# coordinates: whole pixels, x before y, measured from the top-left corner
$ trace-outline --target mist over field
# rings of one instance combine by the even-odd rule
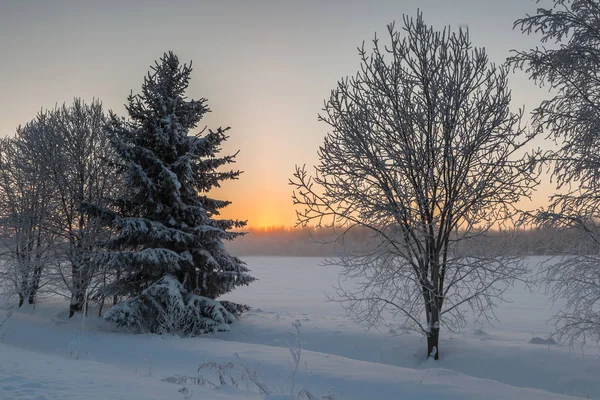
[[[228,250],[239,256],[278,256],[301,257],[319,257],[338,256],[343,254],[349,250],[354,251],[372,243],[373,233],[367,229],[357,227],[342,236],[343,230],[335,230],[328,228],[317,229],[310,227],[300,228],[270,227],[268,228],[251,228],[244,230],[247,234],[224,244]],[[503,235],[493,231],[488,233],[485,243],[492,245],[500,242],[500,238],[510,234],[520,255],[555,255],[564,254],[571,242],[583,243],[582,248],[586,247],[588,252],[592,253],[598,250],[598,244],[588,236],[574,230],[530,229]]]

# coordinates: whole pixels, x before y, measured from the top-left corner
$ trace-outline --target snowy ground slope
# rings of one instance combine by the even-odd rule
[[[260,280],[247,288],[241,288],[227,298],[249,303],[254,307],[232,331],[202,338],[180,338],[130,334],[112,329],[93,316],[87,319],[84,336],[78,333],[80,321],[66,319],[66,303],[46,302],[33,311],[20,311],[13,316],[0,343],[0,399],[185,399],[179,391],[185,385],[190,399],[265,399],[254,387],[239,386],[216,389],[206,386],[170,384],[162,381],[165,377],[177,375],[195,376],[198,365],[207,361],[236,361],[235,353],[252,369],[261,372],[272,393],[289,393],[291,382],[289,345],[294,343],[292,321],[301,321],[302,360],[296,381],[296,391],[303,387],[317,395],[332,393],[339,399],[527,399],[600,398],[600,360],[595,349],[586,349],[584,355],[553,346],[528,344],[533,335],[544,337],[551,329],[545,324],[552,312],[548,298],[540,293],[530,294],[517,287],[508,294],[512,303],[503,303],[497,312],[501,321],[493,326],[470,325],[462,335],[453,337],[444,331],[441,346],[441,361],[425,361],[424,344],[416,335],[393,336],[386,332],[366,331],[348,320],[339,304],[326,302],[326,294],[337,281],[337,270],[319,268],[317,259],[267,258],[248,258],[247,262]],[[206,377],[218,382],[214,376],[207,373]]]
[[[1,400],[20,399],[34,399],[38,400],[53,399],[82,399],[91,400],[122,399],[181,399],[183,395],[177,391],[181,388],[162,381],[151,375],[126,370],[107,364],[90,361],[69,359],[59,355],[37,353],[2,344],[0,344],[0,352],[2,359],[0,366],[0,396]],[[259,396],[251,397],[247,391],[229,389],[222,391],[209,391],[209,398],[226,400],[237,399],[263,399]]]

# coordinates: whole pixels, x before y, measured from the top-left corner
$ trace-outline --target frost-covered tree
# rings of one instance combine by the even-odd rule
[[[51,110],[41,111],[36,118],[24,126],[18,134],[19,145],[31,164],[36,165],[38,175],[37,179],[42,184],[52,188],[52,197],[43,200],[52,206],[45,229],[61,239],[53,248],[56,258],[51,279],[55,290],[63,294],[65,286],[70,300],[70,316],[84,308],[84,298],[96,272],[91,263],[91,257],[102,232],[90,217],[81,211],[82,202],[91,202],[102,204],[104,198],[113,194],[118,186],[114,168],[110,162],[112,150],[106,129],[107,119],[101,103],[96,100],[87,105],[83,100],[76,98],[71,105],[64,104]]]
[[[516,68],[523,68],[537,84],[550,88],[551,96],[533,111],[533,122],[555,140],[557,150],[545,153],[545,160],[551,162],[553,178],[557,185],[557,194],[551,197],[549,206],[535,215],[535,222],[544,227],[573,230],[583,237],[573,240],[561,262],[544,264],[545,281],[555,297],[567,299],[566,307],[555,316],[559,341],[572,343],[587,340],[600,341],[600,240],[600,120],[600,0],[554,0],[550,8],[539,7],[536,13],[516,21],[514,26],[526,34],[538,34],[546,45],[525,51],[515,51],[509,62]]]
[[[225,251],[223,240],[232,240],[243,233],[230,230],[246,226],[244,221],[218,218],[219,210],[228,205],[228,201],[216,200],[208,196],[208,192],[225,180],[238,178],[240,171],[219,171],[220,168],[234,162],[235,155],[219,156],[221,145],[227,138],[225,129],[203,131],[194,135],[189,134],[209,110],[205,99],[188,100],[185,96],[192,70],[191,65],[181,65],[176,55],[170,52],[157,61],[144,80],[141,94],[129,96],[126,107],[130,120],[124,121],[113,116],[111,124],[113,144],[125,177],[125,193],[113,202],[113,209],[89,207],[90,211],[110,223],[115,235],[106,243],[106,250],[97,261],[106,268],[114,270],[117,278],[106,286],[105,293],[133,298],[126,307],[131,307],[139,296],[145,293],[160,291],[147,289],[158,282],[173,282],[165,277],[175,277],[184,296],[191,293],[213,300],[240,285],[246,285],[254,280],[243,262]],[[119,305],[106,316],[118,323]]]
[[[52,185],[43,179],[40,166],[28,153],[21,140],[23,130],[19,128],[15,138],[5,138],[0,141],[0,247],[0,256],[2,285],[9,284],[12,288],[5,288],[18,295],[20,308],[24,303],[35,304],[39,288],[42,284],[42,273],[51,256],[50,249],[56,237],[48,228],[52,210],[54,193]]]
[[[489,241],[490,235],[495,228],[510,231],[511,223],[504,224],[517,215],[516,203],[536,185],[536,172],[530,168],[528,157],[523,157],[524,147],[532,137],[521,124],[521,113],[512,113],[509,108],[511,96],[507,81],[508,70],[490,63],[484,49],[473,47],[467,31],[436,30],[426,25],[420,13],[415,20],[405,16],[401,32],[388,25],[390,42],[383,46],[376,37],[370,55],[363,45],[359,50],[362,66],[354,77],[341,79],[326,101],[320,119],[331,128],[318,152],[320,162],[311,174],[299,166],[290,183],[295,187],[293,201],[299,206],[298,223],[337,227],[341,241],[353,227],[368,228],[372,233],[372,242],[362,248],[348,249],[342,257],[329,260],[343,268],[339,298],[352,316],[371,325],[394,319],[404,329],[415,329],[427,336],[428,355],[437,358],[440,326],[456,331],[465,325],[464,311],[469,306],[480,316],[490,316],[491,309],[509,285],[524,272],[524,264],[501,234]],[[345,278],[352,280],[343,286]]]

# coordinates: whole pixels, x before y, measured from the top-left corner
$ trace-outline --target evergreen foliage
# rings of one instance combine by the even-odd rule
[[[235,155],[220,156],[221,145],[227,139],[226,132],[229,128],[203,131],[195,135],[189,134],[209,110],[204,99],[188,101],[185,95],[192,70],[191,65],[181,65],[176,55],[169,51],[156,63],[144,80],[141,94],[129,96],[126,108],[129,114],[129,120],[120,119],[113,115],[109,124],[113,145],[119,157],[126,188],[123,196],[113,200],[111,209],[87,205],[88,212],[100,217],[114,229],[114,235],[106,244],[106,251],[96,259],[103,267],[112,271],[117,278],[105,287],[105,294],[129,297],[136,296],[166,276],[172,276],[181,286],[182,292],[214,299],[241,285],[246,285],[254,280],[243,262],[226,251],[222,241],[233,239],[244,233],[231,231],[245,226],[245,221],[218,218],[219,210],[231,203],[211,198],[206,194],[224,180],[237,179],[240,174],[239,170],[217,171],[222,167],[234,162]]]
[[[218,301],[195,295],[186,291],[178,280],[171,275],[167,275],[143,291],[140,295],[116,305],[105,315],[105,319],[120,327],[132,328],[145,333],[190,335],[195,336],[214,331],[229,331],[229,325],[235,321],[235,316],[224,308]]]

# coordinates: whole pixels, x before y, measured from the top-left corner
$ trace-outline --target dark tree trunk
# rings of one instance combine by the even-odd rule
[[[36,241],[34,245],[35,250],[34,263],[35,267],[33,270],[32,276],[30,280],[28,296],[28,304],[33,305],[36,303],[37,295],[40,285],[42,270],[42,236],[39,228],[36,235]]]
[[[86,302],[87,304],[86,294],[87,286],[82,289],[84,290],[79,290],[75,293],[72,294],[70,307],[69,310],[69,318],[71,318],[75,313],[84,311],[83,310],[86,306],[86,316],[88,311]]]
[[[19,291],[18,295],[19,297],[19,309],[23,305],[28,297],[30,290],[30,279],[27,267],[26,269],[23,265],[27,262],[21,252],[17,251],[18,263],[17,265],[22,268],[21,277],[21,282],[18,289]]]
[[[439,309],[435,305],[435,301],[433,307],[431,307],[429,322],[429,331],[427,335],[428,358],[433,356],[435,360],[439,360]]]
[[[99,307],[98,313],[98,317],[101,317],[105,301],[105,297],[103,296],[102,295],[101,300]]]
[[[440,272],[439,253],[432,251],[430,260],[431,270],[431,282],[429,283],[428,302],[429,307],[427,307],[428,315],[427,352],[428,350],[427,357],[429,358],[433,356],[434,360],[439,360],[439,333],[440,323],[439,325],[441,307],[442,303],[440,293],[441,293],[440,284]],[[432,238],[434,232],[430,232]]]
[[[72,294],[71,298],[69,318],[71,318],[74,314],[83,310],[85,299],[85,294],[87,287],[87,282],[84,276],[83,269],[76,265],[72,265]]]
[[[101,292],[100,300],[100,304],[98,314],[99,317],[101,317],[106,298],[105,292],[106,284],[106,270],[104,270],[103,277],[103,282]]]
[[[428,334],[427,336],[428,358],[432,356],[433,354],[434,359],[437,360],[439,359],[439,347],[438,343],[439,339],[439,328],[431,328],[431,330]]]
[[[34,271],[33,276],[31,279],[28,296],[28,302],[30,305],[34,305],[36,303],[37,293],[39,289],[41,277],[42,267],[38,266],[39,267],[36,267]]]
[[[112,304],[113,306],[119,303],[119,296],[116,294],[114,294],[112,300]],[[118,281],[119,281],[121,277],[121,273],[118,269],[115,273],[115,280]]]
[[[84,297],[82,293],[80,292],[75,292],[77,293],[73,293],[71,297],[71,301],[69,311],[69,318],[71,318],[75,313],[80,312],[82,311],[83,307]]]

